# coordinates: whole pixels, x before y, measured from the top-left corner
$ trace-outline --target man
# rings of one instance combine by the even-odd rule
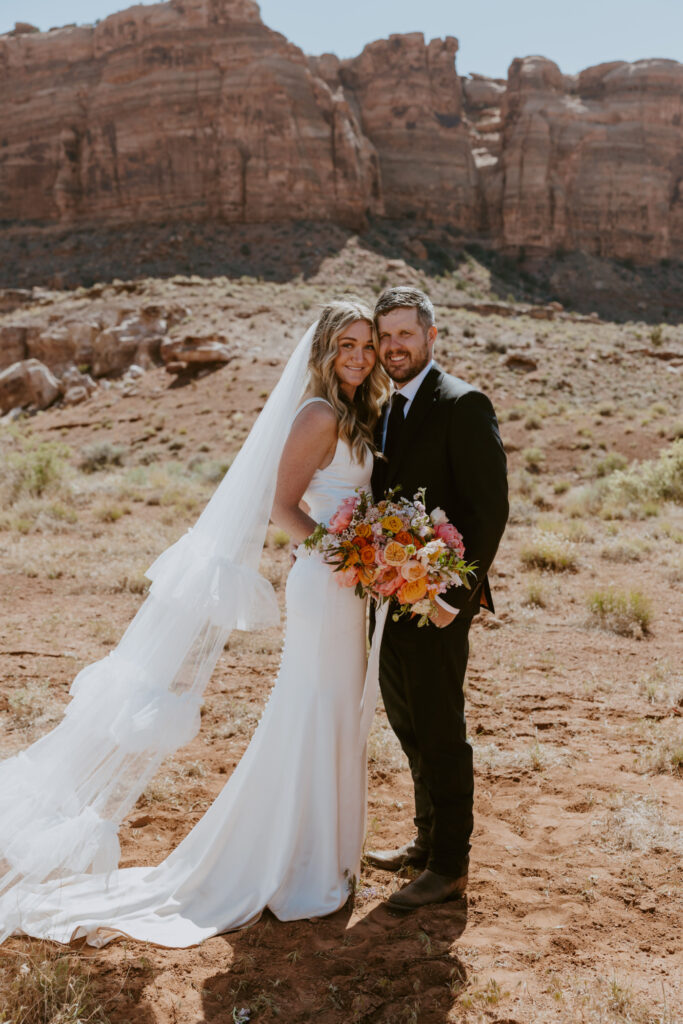
[[[380,685],[388,718],[409,760],[414,783],[416,837],[398,850],[370,852],[366,858],[371,864],[394,871],[408,865],[424,870],[415,880],[389,898],[390,905],[405,910],[457,898],[466,891],[473,816],[473,753],[466,739],[463,686],[468,656],[468,630],[481,605],[493,610],[487,572],[493,560],[508,516],[506,458],[490,399],[463,381],[443,372],[431,358],[437,333],[433,307],[428,297],[416,288],[396,287],[382,292],[375,309],[380,359],[394,383],[394,392],[378,427],[377,448],[385,454],[377,458],[371,484],[376,498],[395,487],[408,499],[424,486],[428,512],[439,507],[463,535],[466,560],[478,565],[471,589],[457,586],[440,597],[431,624],[419,629],[416,618],[387,619],[380,654]]]

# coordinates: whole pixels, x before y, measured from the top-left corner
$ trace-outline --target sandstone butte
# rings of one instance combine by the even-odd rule
[[[662,58],[602,64],[569,77],[543,56],[514,59],[506,81],[456,74],[457,39],[425,41],[419,32],[370,43],[357,58],[341,61],[330,54],[312,58],[262,23],[258,6],[251,0],[171,0],[157,5],[132,7],[91,26],[58,28],[42,34],[23,24],[0,39],[0,221],[13,228],[72,227],[168,220],[242,222],[321,220],[361,229],[370,217],[411,218],[448,227],[464,241],[478,240],[511,254],[540,258],[556,251],[582,250],[604,257],[647,263],[683,257],[683,64]]]

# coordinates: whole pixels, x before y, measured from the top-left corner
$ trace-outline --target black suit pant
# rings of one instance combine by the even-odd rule
[[[443,875],[459,875],[469,850],[473,823],[473,768],[472,749],[466,738],[463,686],[469,651],[468,636],[472,618],[460,615],[448,626],[440,629],[431,624],[418,629],[416,619],[392,620],[390,612],[385,626],[380,655],[380,686],[388,718],[409,761],[415,788],[415,822],[418,832],[418,842],[429,850],[428,868]]]

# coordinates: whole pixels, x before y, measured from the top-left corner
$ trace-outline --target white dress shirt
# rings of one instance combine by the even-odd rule
[[[403,385],[394,385],[393,392],[399,392],[406,400],[403,410],[404,420],[407,415],[411,405],[422,383],[434,364],[432,359],[421,372]],[[439,595],[435,595],[435,600],[443,609],[457,616],[459,610],[454,608]],[[385,446],[390,404],[388,402],[384,418],[382,438],[382,450]]]

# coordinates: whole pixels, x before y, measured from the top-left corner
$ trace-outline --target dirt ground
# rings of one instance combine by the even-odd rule
[[[365,867],[347,907],[326,919],[282,924],[267,913],[254,927],[180,951],[121,940],[101,951],[82,947],[69,954],[86,973],[105,1017],[114,1024],[218,1024],[318,1020],[327,1024],[471,1021],[523,1024],[603,1021],[668,1022],[683,1020],[680,925],[683,840],[683,633],[681,623],[683,517],[681,506],[660,499],[623,516],[590,505],[585,491],[619,465],[654,458],[681,434],[681,370],[659,356],[645,324],[478,314],[457,306],[442,279],[430,283],[442,328],[438,358],[446,368],[486,389],[495,403],[510,458],[512,516],[491,576],[497,616],[483,615],[474,624],[467,687],[468,724],[476,765],[475,827],[468,899],[400,917],[388,911],[384,900],[407,879]],[[144,598],[144,569],[192,522],[243,439],[319,300],[344,285],[373,298],[349,255],[314,283],[282,285],[252,281],[145,282],[139,301],[180,295],[203,327],[216,322],[235,344],[235,359],[220,370],[177,383],[160,367],[133,382],[114,381],[77,408],[56,408],[15,421],[0,440],[4,445],[60,441],[69,447],[55,492],[8,502],[0,510],[0,755],[9,756],[57,724],[77,670],[109,651]],[[281,632],[233,634],[208,688],[198,737],[167,761],[121,829],[122,865],[158,863],[188,832],[224,785],[249,740],[278,668]],[[398,846],[412,835],[411,785],[406,765],[380,706],[371,737],[368,848]],[[601,627],[590,598],[599,590],[640,593],[651,614],[620,633]],[[262,567],[282,601],[289,558],[284,537],[272,527]],[[13,938],[0,949],[0,970],[8,987],[37,944]],[[563,572],[533,560],[533,550],[549,540],[570,557]],[[116,449],[108,466],[92,474],[79,468],[94,443]],[[91,307],[93,300],[70,292],[49,299],[55,316]],[[511,349],[534,353],[533,371],[504,362]],[[666,350],[683,351],[683,329],[665,326]]]

